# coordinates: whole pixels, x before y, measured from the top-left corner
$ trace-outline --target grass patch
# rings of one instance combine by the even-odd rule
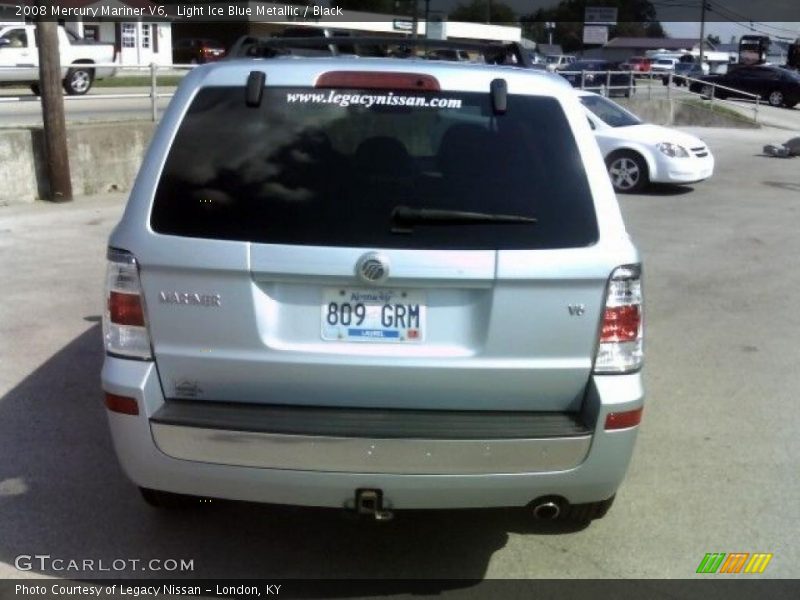
[[[99,80],[94,83],[95,87],[113,88],[126,87],[149,87],[151,83],[151,76],[127,76],[111,77]],[[184,76],[160,76],[156,78],[158,87],[173,87],[178,85]]]
[[[753,124],[757,123],[753,118],[745,115],[740,112],[718,102],[712,104],[708,101],[697,99],[688,99],[680,101],[683,103],[692,106],[694,106],[708,110],[714,113],[728,118],[746,123]]]

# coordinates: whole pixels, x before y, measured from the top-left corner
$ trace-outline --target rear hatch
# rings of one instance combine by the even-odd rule
[[[140,265],[157,368],[167,398],[291,405],[444,409],[571,411],[579,408],[591,370],[610,267],[593,247],[599,236],[591,193],[571,129],[557,98],[509,94],[506,113],[494,110],[490,93],[374,89],[364,80],[356,90],[339,86],[335,76],[328,80],[331,89],[266,87],[259,102],[247,105],[243,87],[209,87],[199,90],[177,132],[156,191],[150,224],[167,251],[160,263]]]

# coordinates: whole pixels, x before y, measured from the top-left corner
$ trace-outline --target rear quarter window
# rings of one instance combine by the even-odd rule
[[[157,185],[151,217],[151,228],[161,234],[264,243],[359,247],[444,249],[505,249],[581,247],[597,242],[598,230],[591,193],[577,145],[560,103],[554,98],[510,95],[506,115],[493,115],[488,93],[407,93],[370,90],[340,90],[266,87],[260,107],[247,107],[243,87],[208,87],[199,91],[179,127]],[[392,233],[391,215],[396,206],[495,213],[536,217],[537,224],[416,224],[411,233]]]

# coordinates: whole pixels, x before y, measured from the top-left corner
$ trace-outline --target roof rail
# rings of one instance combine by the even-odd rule
[[[471,51],[482,55],[486,63],[491,64],[512,65],[530,68],[532,63],[529,52],[518,42],[477,42],[446,40],[433,40],[425,38],[340,36],[330,37],[269,37],[241,36],[228,51],[226,58],[270,58],[286,55],[309,56],[339,55],[356,56],[378,56],[398,58],[426,58],[426,55],[418,56],[415,52],[441,49]],[[440,55],[436,60],[447,60]]]

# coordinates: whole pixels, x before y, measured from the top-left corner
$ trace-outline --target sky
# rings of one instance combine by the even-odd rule
[[[800,36],[800,0],[706,0],[708,7],[706,18],[706,32],[718,36],[727,44],[732,36],[738,37],[743,34],[767,34],[774,38],[789,38],[793,41]],[[658,18],[672,37],[698,37],[700,30],[699,20],[701,0],[649,0],[656,9]],[[491,0],[505,3],[519,15],[533,13],[538,8],[551,8],[558,4],[560,0]],[[448,12],[459,4],[469,4],[470,0],[429,0],[430,10]],[[586,5],[603,5],[606,1],[591,2],[587,0]],[[748,26],[752,20],[754,31]],[[793,22],[784,22],[789,19],[797,19]],[[424,0],[419,0],[420,6],[424,5]]]
[[[753,22],[753,30],[738,24],[724,22],[706,22],[706,34],[718,35],[722,43],[729,43],[731,36],[738,37],[745,34],[766,34],[774,38],[790,38],[792,41],[800,37],[800,22]],[[662,22],[662,26],[670,37],[699,37],[700,26],[699,22]]]

